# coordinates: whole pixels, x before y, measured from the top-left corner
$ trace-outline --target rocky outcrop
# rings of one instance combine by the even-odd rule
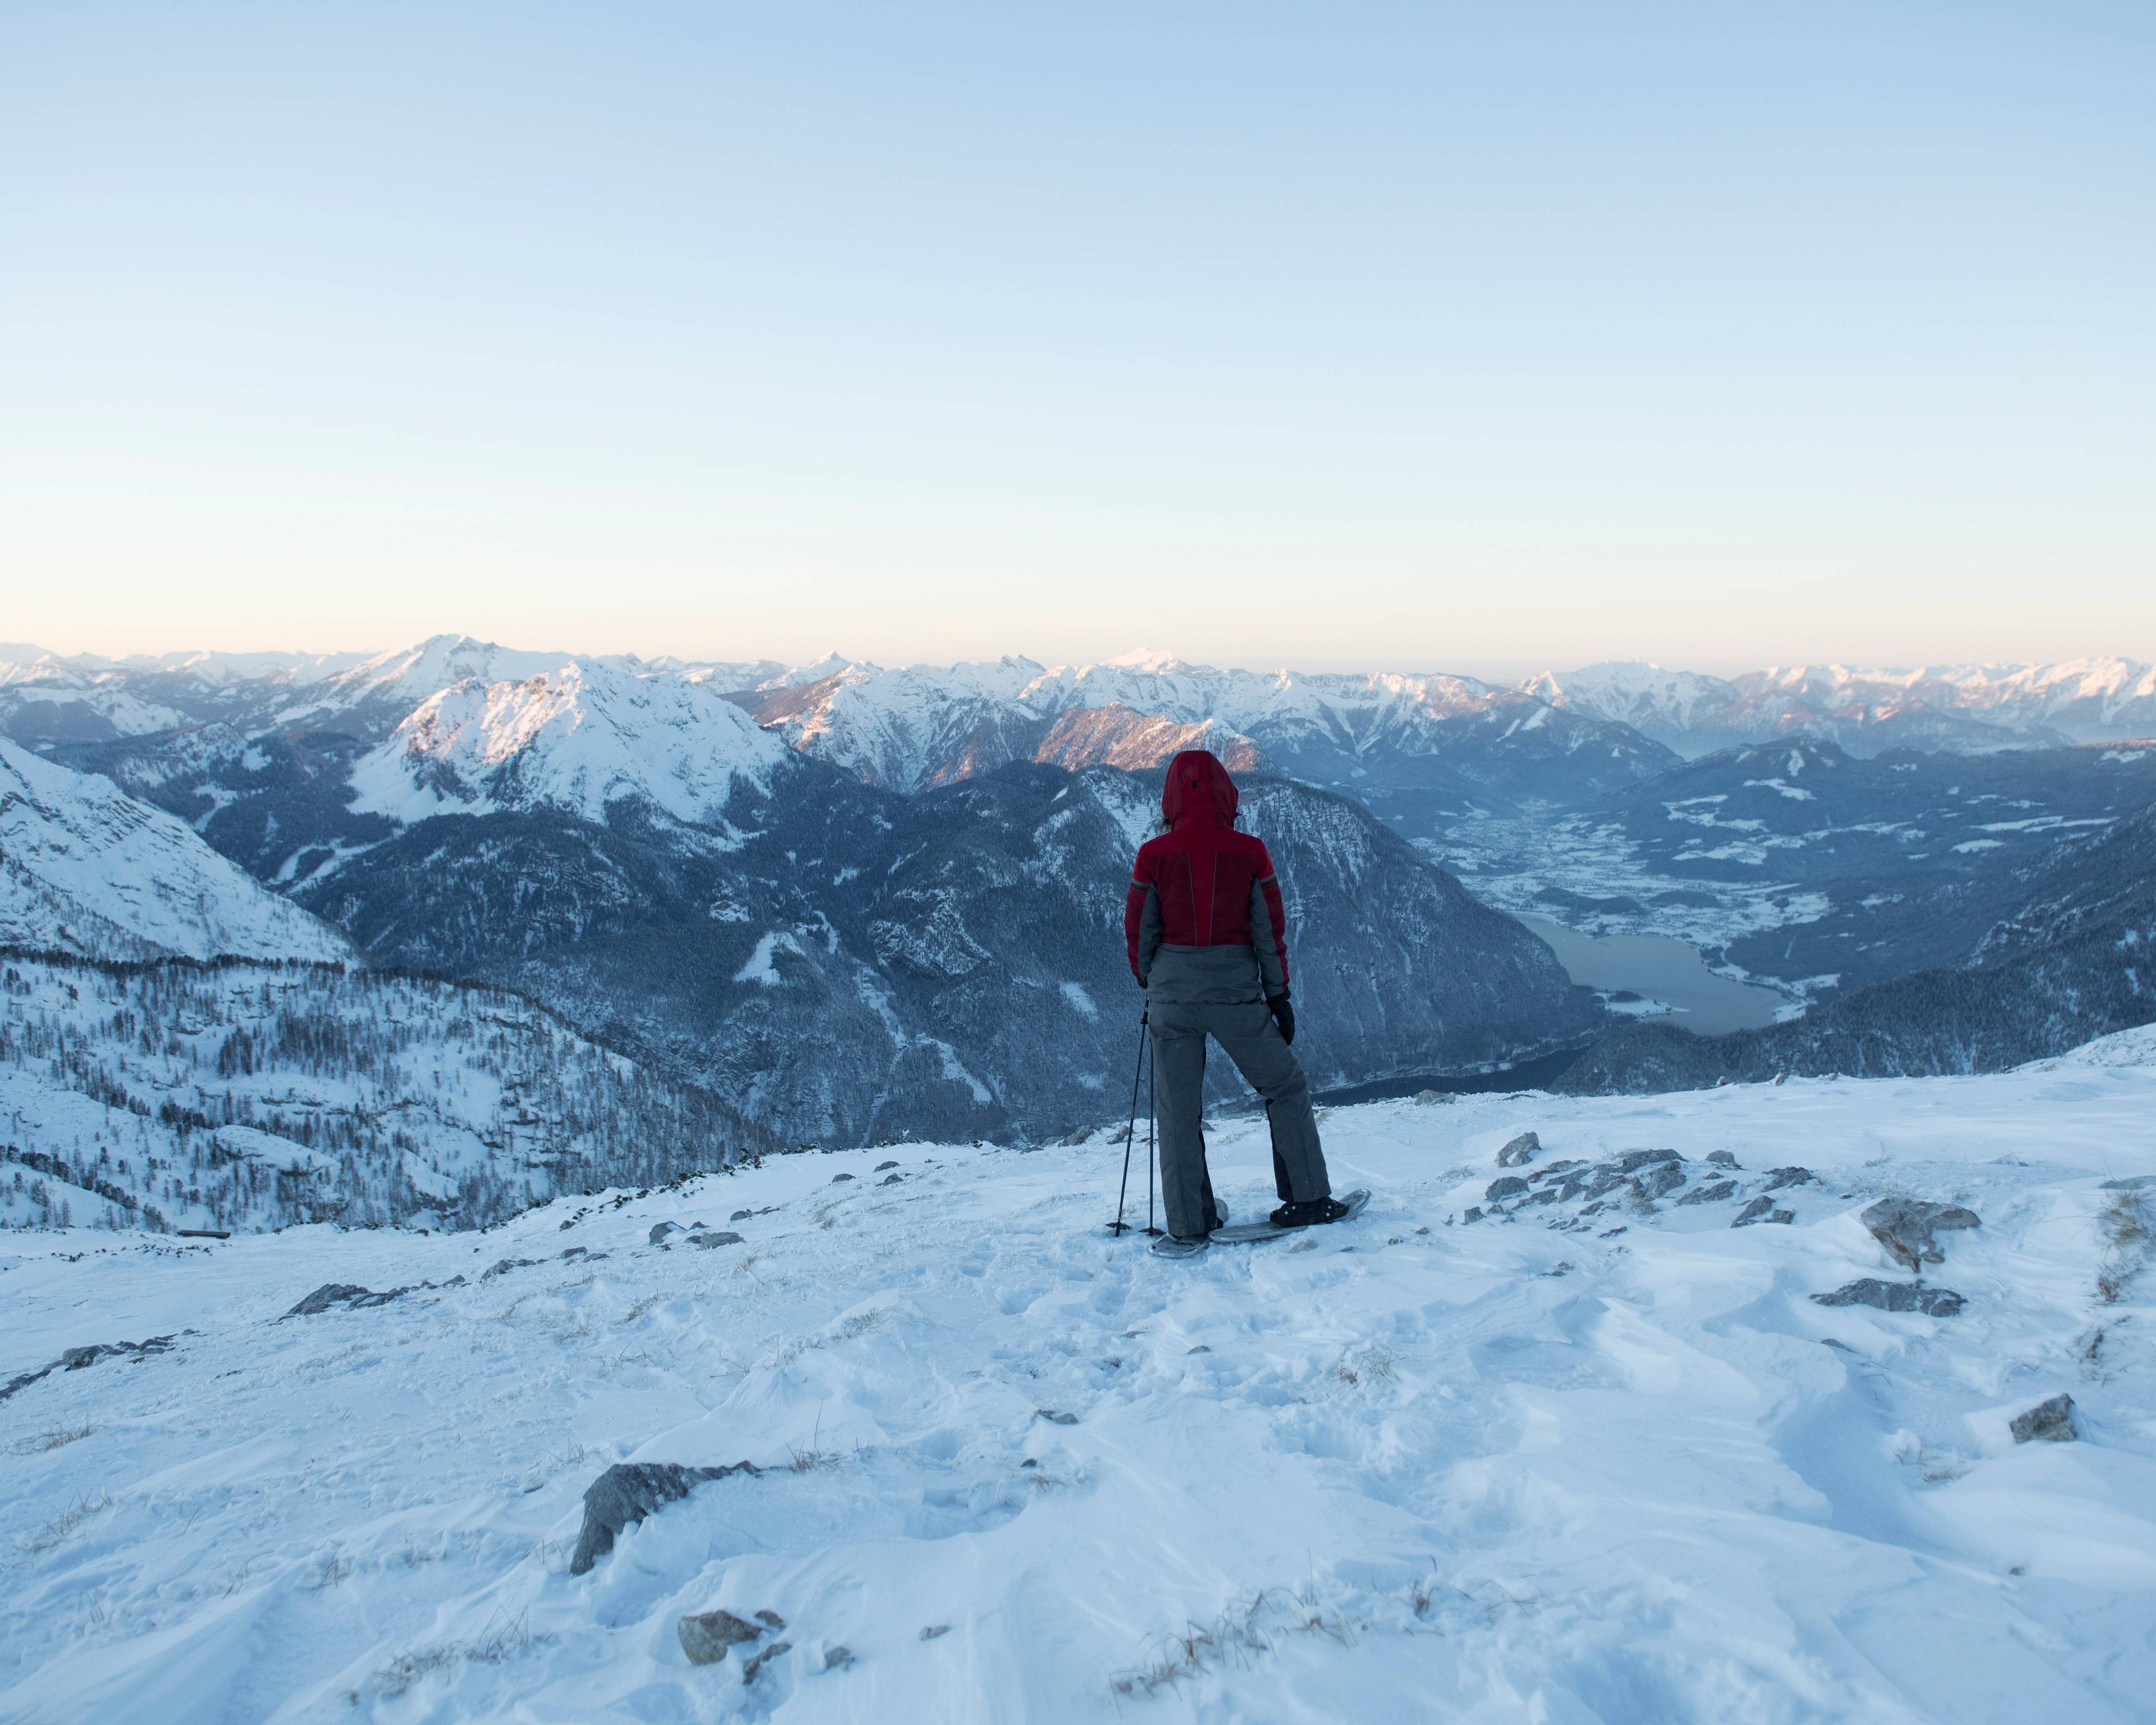
[[[318,1315],[341,1304],[350,1311],[383,1306],[412,1291],[409,1286],[377,1292],[359,1285],[329,1283],[321,1286],[305,1297],[283,1316],[286,1318]]]
[[[141,1343],[124,1342],[108,1344],[90,1344],[65,1350],[59,1357],[43,1368],[18,1374],[0,1389],[0,1402],[54,1372],[80,1370],[106,1357],[118,1357],[138,1360],[170,1350],[177,1338],[173,1334],[151,1337]]]

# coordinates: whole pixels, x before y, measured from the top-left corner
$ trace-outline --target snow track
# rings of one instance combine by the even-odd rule
[[[1016,1152],[937,1147],[788,1157],[644,1197],[562,1200],[478,1238],[305,1229],[209,1246],[85,1233],[11,1236],[0,1249],[0,1384],[77,1345],[175,1334],[169,1351],[57,1371],[0,1401],[17,1551],[0,1575],[0,1720],[2129,1720],[2156,1682],[2156,1366],[2128,1178],[2156,1173],[2148,1066],[2057,1064],[1997,1077],[1870,1084],[1805,1081],[1648,1100],[1521,1097],[1336,1110],[1324,1123],[1336,1184],[1377,1194],[1356,1224],[1176,1264],[1106,1235],[1119,1147]],[[1582,1223],[1577,1200],[1461,1222],[1496,1177],[1496,1146],[1532,1127],[1547,1166],[1669,1146],[1698,1186],[1709,1152],[1733,1151],[1747,1181],[1798,1164],[1820,1178],[1778,1189],[1793,1223],[1732,1228],[1738,1201],[1628,1203]],[[1866,1276],[1902,1281],[1856,1214],[1889,1191],[1970,1204],[1983,1216],[1926,1276],[1969,1300],[1954,1319],[1815,1305],[1807,1296]],[[584,1486],[618,1460],[719,1466],[749,1459],[764,1471],[711,1481],[627,1529],[588,1576],[567,1575]],[[756,1679],[684,1657],[675,1620],[712,1608],[783,1616]],[[1268,1203],[1260,1132],[1245,1121],[1214,1135],[1215,1178],[1239,1216]],[[2014,1444],[2007,1420],[2061,1389],[2074,1396],[2078,1442]],[[408,1290],[386,1305],[280,1317],[322,1282]],[[660,1221],[737,1231],[739,1244],[649,1243]]]

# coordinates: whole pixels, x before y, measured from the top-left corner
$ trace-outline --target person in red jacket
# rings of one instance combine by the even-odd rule
[[[1240,794],[1224,766],[1207,750],[1177,754],[1168,768],[1161,802],[1165,830],[1138,851],[1127,899],[1125,929],[1130,967],[1147,994],[1161,1106],[1161,1176],[1168,1230],[1178,1240],[1202,1240],[1223,1220],[1211,1190],[1202,1133],[1202,1098],[1208,1035],[1217,1042],[1267,1105],[1280,1206],[1270,1214],[1278,1225],[1300,1226],[1336,1220],[1346,1209],[1332,1199],[1306,1076],[1290,1048],[1296,1028],[1290,997],[1286,917],[1279,885],[1264,843],[1235,827]]]

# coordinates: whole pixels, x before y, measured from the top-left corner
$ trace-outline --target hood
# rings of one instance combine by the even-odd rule
[[[1239,793],[1226,769],[1214,755],[1205,750],[1188,750],[1177,754],[1169,764],[1163,793],[1163,815],[1171,829],[1191,823],[1227,825],[1233,823],[1239,803]]]

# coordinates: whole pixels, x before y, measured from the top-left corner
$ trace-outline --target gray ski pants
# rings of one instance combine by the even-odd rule
[[[1201,1125],[1207,1036],[1211,1035],[1267,1105],[1277,1191],[1282,1201],[1309,1201],[1329,1195],[1330,1187],[1306,1078],[1264,1003],[1172,1004],[1155,1001],[1147,1009],[1154,1045],[1160,1123],[1161,1179],[1168,1232],[1178,1239],[1195,1239],[1205,1234],[1210,1192]]]

